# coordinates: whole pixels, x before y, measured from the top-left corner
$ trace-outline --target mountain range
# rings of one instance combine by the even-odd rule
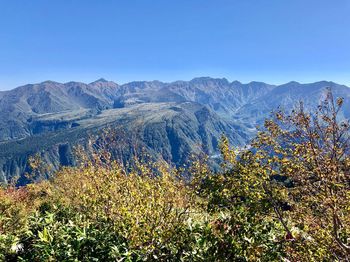
[[[343,117],[350,118],[350,90],[347,86],[325,81],[307,84],[292,82],[281,85],[272,85],[260,82],[241,83],[237,81],[231,82],[224,78],[220,79],[201,76],[190,81],[179,81],[168,83],[157,81],[140,81],[119,85],[114,82],[101,79],[89,84],[77,82],[59,83],[50,81],[22,86],[9,91],[0,92],[0,181],[6,183],[13,177],[18,176],[21,184],[28,183],[24,174],[29,171],[28,162],[29,156],[37,154],[55,169],[65,165],[74,165],[75,160],[73,149],[78,144],[84,144],[91,135],[98,135],[105,127],[112,127],[120,133],[120,144],[116,150],[124,160],[129,160],[136,144],[154,158],[161,158],[178,166],[182,165],[188,161],[192,153],[203,152],[214,158],[218,152],[218,142],[221,135],[225,134],[234,146],[245,146],[256,132],[256,126],[262,124],[272,111],[280,107],[290,110],[302,99],[306,108],[315,108],[324,95],[326,88],[331,88],[335,97],[344,97]]]

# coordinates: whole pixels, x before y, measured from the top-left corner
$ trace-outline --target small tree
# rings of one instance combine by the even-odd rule
[[[289,115],[281,110],[275,113],[273,119],[265,122],[264,128],[253,141],[249,149],[239,151],[231,149],[228,141],[224,136],[221,142],[221,151],[223,159],[223,171],[217,174],[206,175],[199,171],[195,180],[201,184],[196,190],[208,198],[208,211],[213,212],[229,212],[237,218],[237,210],[244,210],[244,215],[255,217],[248,222],[254,224],[254,232],[246,232],[244,236],[240,241],[247,238],[254,239],[254,247],[259,249],[263,247],[263,252],[273,252],[270,245],[275,247],[275,252],[281,256],[293,261],[348,260],[350,253],[349,240],[350,234],[350,185],[349,124],[347,120],[340,121],[339,114],[344,99],[334,99],[329,89],[324,99],[314,113],[307,112],[301,102]],[[259,233],[257,228],[267,222],[271,224]],[[239,239],[240,234],[236,233],[235,240]],[[268,241],[260,236],[272,239]],[[249,227],[247,219],[245,228]],[[268,257],[266,253],[260,258]],[[236,227],[233,223],[229,227]]]
[[[328,90],[325,99],[318,107],[314,114],[306,112],[302,103],[289,114],[280,111],[275,114],[275,119],[266,121],[265,126],[266,130],[259,133],[253,144],[260,167],[269,170],[271,181],[290,181],[286,201],[291,210],[287,214],[287,219],[291,226],[296,227],[299,233],[299,237],[302,242],[315,243],[315,248],[323,255],[331,255],[337,259],[349,259],[350,255],[349,239],[350,235],[350,185],[349,124],[347,120],[340,121],[339,115],[343,102],[342,98],[334,99],[331,90]],[[282,222],[285,215],[278,211]],[[290,235],[291,239],[298,237]],[[271,201],[275,201],[272,195]]]

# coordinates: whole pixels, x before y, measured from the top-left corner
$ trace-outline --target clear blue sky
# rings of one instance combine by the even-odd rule
[[[72,80],[89,82],[101,77],[122,83],[134,80],[149,80],[156,79],[167,81],[180,79],[187,80],[197,76],[225,77],[231,80],[238,80],[248,82],[253,80],[274,83],[281,83],[293,80],[304,82],[323,80],[330,80],[350,85],[350,0],[123,0],[0,0],[0,89],[10,89],[23,84],[39,82],[50,79],[64,82]]]

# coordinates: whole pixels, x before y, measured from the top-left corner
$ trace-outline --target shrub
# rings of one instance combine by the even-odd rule
[[[350,191],[349,124],[338,120],[337,115],[342,104],[342,99],[335,101],[329,93],[327,98],[314,115],[307,114],[301,106],[288,115],[281,111],[277,112],[275,119],[266,121],[265,127],[254,140],[251,148],[239,151],[231,148],[227,139],[223,136],[220,147],[223,161],[221,172],[212,172],[203,159],[196,160],[186,174],[192,174],[192,181],[183,180],[180,171],[161,163],[148,164],[136,159],[129,169],[112,159],[112,153],[108,151],[101,140],[96,147],[103,150],[82,154],[81,166],[63,168],[50,180],[17,188],[11,186],[0,188],[0,259],[7,261],[282,261],[349,261],[350,221]]]

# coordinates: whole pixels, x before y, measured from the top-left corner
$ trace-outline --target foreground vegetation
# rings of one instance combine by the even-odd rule
[[[18,188],[10,185],[3,187],[0,192],[0,259],[7,261],[228,261],[346,261],[350,259],[350,179],[349,124],[338,120],[342,99],[334,100],[330,92],[327,98],[313,115],[305,113],[302,104],[288,116],[279,110],[273,120],[266,121],[265,126],[252,143],[252,147],[239,152],[230,147],[227,139],[223,136],[220,147],[223,161],[221,171],[213,173],[207,165],[205,159],[195,160],[187,170],[174,169],[161,162],[150,164],[136,159],[132,169],[128,168],[114,160],[112,154],[101,146],[93,155],[82,155],[80,166],[61,169],[52,179]],[[40,172],[39,161],[33,160],[32,169]],[[191,180],[183,179],[185,173],[191,175]]]

